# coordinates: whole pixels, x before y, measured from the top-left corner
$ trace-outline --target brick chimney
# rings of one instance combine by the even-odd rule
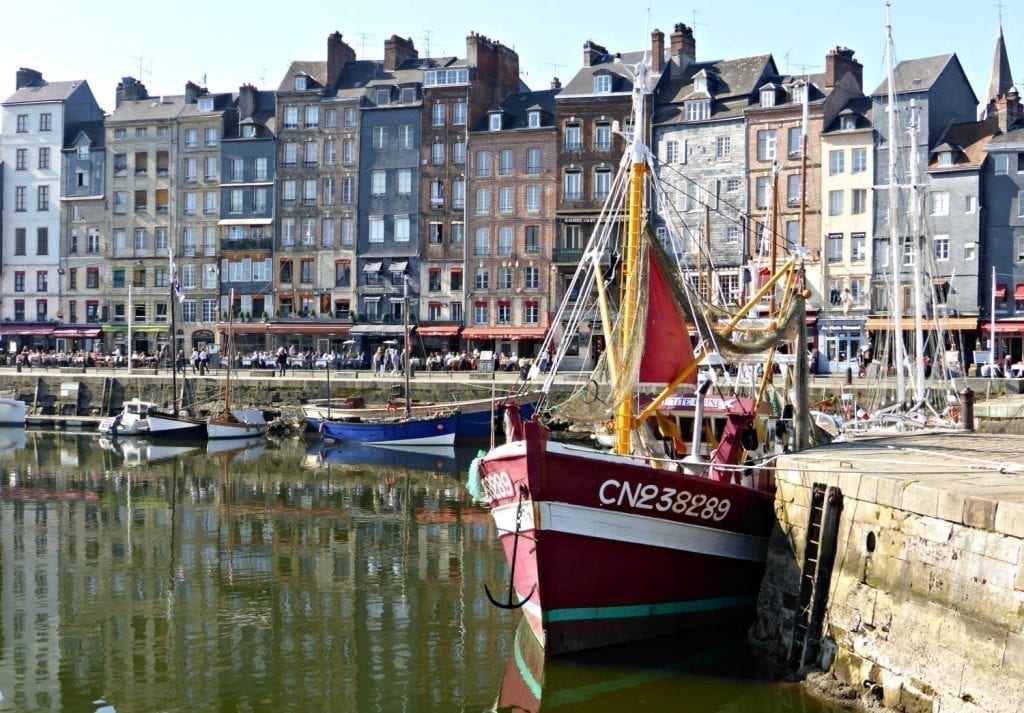
[[[664,33],[656,28],[651,35],[651,43],[652,73],[659,74],[662,70],[664,66],[665,51],[664,38]]]
[[[117,86],[115,92],[115,109],[124,101],[137,101],[148,97],[148,93],[144,84],[133,77],[123,77],[121,82]]]
[[[326,87],[331,89],[335,86],[346,63],[356,61],[356,54],[353,48],[343,41],[341,33],[336,31],[327,38],[327,66]]]
[[[42,73],[36,70],[22,67],[17,70],[16,75],[16,89],[20,89],[26,87],[39,87],[45,84]]]
[[[696,60],[696,54],[695,41],[692,29],[682,23],[676,23],[670,38],[670,53],[672,57],[677,60],[681,68]]]
[[[563,87],[558,77],[553,77],[550,84],[550,89],[559,90]]]
[[[418,58],[418,53],[411,38],[402,38],[396,35],[393,35],[385,41],[385,47],[384,68],[388,71],[395,71],[405,60]]]
[[[1024,117],[1024,109],[1016,89],[1012,88],[1007,93],[992,100],[989,104],[986,113],[988,117],[995,117],[1000,130],[1005,133],[1013,129]]]
[[[832,88],[848,74],[853,74],[859,88],[863,88],[863,67],[854,57],[854,51],[848,48],[837,46],[826,55],[825,88]]]
[[[251,118],[255,110],[256,92],[256,87],[251,84],[240,85],[238,99],[238,105],[239,119]]]
[[[590,67],[595,65],[600,59],[608,54],[607,50],[602,46],[597,44],[588,39],[584,45],[584,66]]]

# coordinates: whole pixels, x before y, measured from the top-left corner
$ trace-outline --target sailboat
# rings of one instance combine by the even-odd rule
[[[769,470],[753,473],[743,454],[756,448],[758,408],[732,400],[736,413],[719,433],[704,421],[703,407],[714,384],[705,379],[695,390],[698,365],[710,352],[707,344],[690,345],[688,322],[712,327],[717,341],[773,353],[781,338],[795,338],[797,354],[804,353],[804,310],[800,255],[793,255],[738,312],[711,325],[690,289],[644,222],[657,159],[643,142],[648,66],[636,65],[630,144],[568,292],[596,294],[606,343],[603,372],[610,380],[609,391],[598,401],[588,383],[590,411],[608,403],[614,441],[611,452],[597,447],[555,442],[541,419],[521,420],[513,407],[507,412],[506,441],[472,463],[469,482],[489,505],[510,570],[507,596],[487,594],[494,606],[519,609],[546,654],[559,654],[687,631],[719,629],[752,621],[772,524],[774,482]],[[556,318],[555,364],[545,383],[546,391],[581,321],[589,325],[590,305],[578,306],[567,294]],[[601,263],[611,233],[623,237],[617,316],[613,313]],[[746,315],[767,296],[783,293],[776,328],[759,325],[757,334],[744,335]],[[807,440],[807,422],[801,410],[795,419],[798,447]],[[797,358],[795,379],[806,384],[806,362]],[[773,371],[769,362],[758,391],[763,393]],[[680,435],[685,425],[693,431],[689,446]],[[690,408],[690,418],[680,419],[672,410]]]
[[[365,418],[359,415],[338,419],[325,419],[319,422],[319,432],[326,438],[341,442],[407,446],[454,446],[459,413],[456,409],[436,407],[426,414],[413,414],[410,396],[410,371],[409,356],[408,281],[406,277],[403,294],[403,323],[405,339],[401,346],[406,351],[402,360],[405,382],[405,400],[400,414],[397,408],[380,415]]]
[[[255,408],[237,409],[231,408],[231,383],[232,355],[234,350],[233,333],[233,315],[234,289],[230,291],[227,342],[225,350],[226,373],[223,409],[220,414],[210,417],[206,423],[207,435],[208,439],[232,439],[260,437],[265,433],[267,424],[261,410]]]
[[[179,300],[177,270],[174,260],[173,250],[169,249],[170,298],[169,302],[170,314],[170,331],[171,335],[170,352],[172,371],[172,407],[169,413],[150,408],[146,416],[147,426],[147,434],[150,438],[166,440],[176,439],[189,440],[201,440],[206,438],[207,433],[206,422],[183,414],[179,409],[179,395],[177,381],[177,371],[176,304]]]

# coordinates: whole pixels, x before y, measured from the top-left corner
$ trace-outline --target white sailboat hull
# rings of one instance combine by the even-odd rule
[[[27,407],[25,401],[4,397],[0,399],[0,426],[24,426],[26,422]]]
[[[207,438],[212,439],[227,439],[250,438],[263,435],[266,430],[266,422],[261,411],[257,409],[232,409],[231,414],[235,417],[232,421],[212,419],[207,421]]]

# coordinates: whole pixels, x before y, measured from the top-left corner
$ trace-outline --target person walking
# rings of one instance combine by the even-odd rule
[[[276,362],[278,370],[278,375],[284,377],[286,374],[288,355],[287,351],[284,346],[280,346],[277,351],[276,358]]]
[[[207,374],[209,366],[209,352],[207,347],[204,347],[199,354],[199,367],[200,375],[204,375]]]
[[[197,374],[199,369],[199,365],[200,359],[199,352],[197,348],[193,347],[190,358],[192,369],[193,374]]]

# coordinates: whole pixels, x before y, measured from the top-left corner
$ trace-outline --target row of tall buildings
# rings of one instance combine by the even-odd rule
[[[214,92],[188,81],[183,94],[154,96],[132,76],[118,84],[114,110],[103,112],[85,80],[48,82],[38,70],[19,69],[15,93],[2,102],[2,294],[0,334],[8,350],[32,346],[62,349],[124,346],[130,323],[135,349],[155,351],[170,345],[173,308],[176,349],[221,342],[230,314],[237,348],[339,348],[346,340],[363,349],[401,335],[405,307],[416,326],[418,350],[481,348],[531,356],[550,325],[611,186],[629,128],[635,63],[648,58],[649,144],[659,153],[658,179],[670,193],[651,213],[655,232],[685,235],[681,259],[697,289],[719,302],[740,301],[750,294],[768,265],[765,246],[805,250],[811,298],[808,330],[826,369],[844,369],[874,332],[891,326],[892,267],[902,270],[903,305],[913,305],[913,289],[928,289],[963,350],[983,342],[993,319],[1001,351],[1021,352],[1024,322],[1024,118],[1000,30],[983,110],[955,54],[909,60],[896,65],[894,93],[900,135],[888,136],[889,82],[866,90],[853,50],[839,46],[826,54],[823,73],[797,76],[780,72],[771,54],[701,62],[691,27],[678,23],[668,36],[655,29],[648,48],[619,54],[587,40],[581,65],[569,81],[532,91],[522,82],[516,51],[473,32],[462,57],[421,57],[412,40],[394,36],[384,42],[384,59],[360,59],[337,31],[327,38],[326,60],[292,62],[275,90],[243,85],[236,91]],[[914,254],[910,224],[888,225],[910,212],[908,203],[890,211],[885,190],[892,146],[899,148],[900,182],[919,185],[927,220],[916,239],[930,267],[928,286],[908,280]],[[575,347],[584,355],[602,339],[597,327]],[[888,264],[892,234],[900,235],[900,266]],[[170,253],[174,255],[181,304],[173,296]]]

